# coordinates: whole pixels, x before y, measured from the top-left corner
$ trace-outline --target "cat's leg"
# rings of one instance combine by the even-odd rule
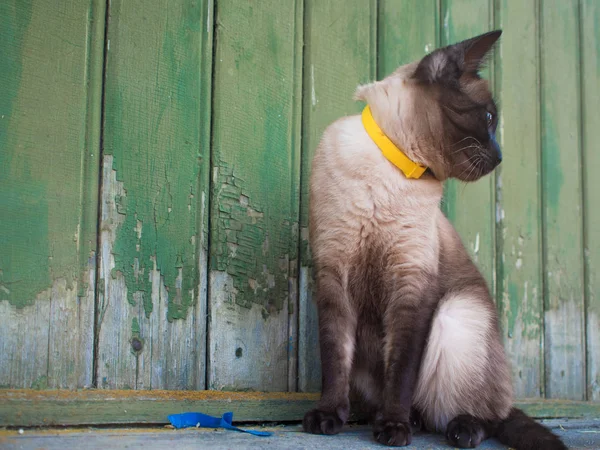
[[[473,287],[468,291],[450,293],[441,300],[433,320],[415,394],[415,402],[421,411],[427,427],[445,433],[451,444],[464,448],[473,448],[493,434],[494,426],[509,414],[512,402],[510,376],[498,333],[495,309],[484,288]]]
[[[384,380],[383,406],[375,422],[373,430],[375,439],[382,444],[393,446],[402,446],[409,445],[412,439],[411,412],[414,391],[421,360],[433,313],[435,297],[434,283],[429,281],[424,275],[411,285],[398,286],[390,279],[390,288],[392,288],[384,317],[385,340],[384,347],[384,361],[385,365]]]
[[[475,448],[483,441],[493,435],[495,427],[494,423],[482,420],[468,414],[464,414],[456,417],[448,423],[446,431],[446,437],[451,445],[461,448]]]
[[[410,413],[409,419],[411,428],[411,432],[414,434],[421,431],[425,429],[421,413],[417,408],[413,406]]]
[[[346,284],[341,276],[336,272],[322,269],[317,276],[317,303],[319,323],[319,335],[321,356],[322,386],[321,398],[317,408],[308,412],[304,417],[303,426],[305,431],[316,434],[337,434],[349,417],[350,407],[349,396],[350,376],[355,344],[356,320],[355,314],[350,305]]]

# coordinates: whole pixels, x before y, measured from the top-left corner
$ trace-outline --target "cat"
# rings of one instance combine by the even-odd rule
[[[497,313],[485,281],[468,255],[456,231],[440,210],[444,180],[452,177],[470,183],[493,171],[503,158],[495,134],[499,116],[487,82],[478,75],[484,61],[502,32],[498,30],[433,51],[421,60],[402,66],[381,81],[359,86],[354,97],[368,103],[362,116],[340,118],[326,129],[314,156],[310,181],[309,237],[314,261],[322,369],[322,394],[317,408],[306,413],[302,427],[309,433],[337,434],[349,417],[351,391],[359,394],[366,410],[370,411],[375,440],[390,447],[410,445],[414,427],[443,432],[451,445],[472,449],[487,437],[496,437],[505,444],[521,450],[567,448],[557,436],[512,406],[513,400],[508,363],[500,340]]]

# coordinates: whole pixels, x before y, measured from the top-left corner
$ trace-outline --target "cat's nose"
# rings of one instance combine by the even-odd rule
[[[502,161],[503,157],[502,152],[497,141],[494,133],[490,133],[491,150],[495,153],[495,155],[496,165],[497,165]]]

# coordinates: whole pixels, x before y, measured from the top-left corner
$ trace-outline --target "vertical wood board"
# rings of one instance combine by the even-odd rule
[[[584,0],[581,4],[580,16],[581,58],[582,131],[583,159],[582,159],[584,195],[583,199],[584,235],[585,280],[587,355],[587,400],[600,401],[600,277],[597,272],[600,268],[600,183],[595,169],[600,168],[600,155],[598,142],[600,141],[600,114],[598,110],[600,102],[600,4],[594,0]]]
[[[381,79],[390,74],[399,66],[418,60],[439,47],[439,9],[438,0],[426,0],[417,2],[410,0],[378,0],[378,31],[377,35],[378,43],[377,47],[378,79]]]
[[[105,388],[124,388],[201,389],[205,387],[206,289],[201,274],[206,274],[206,204],[207,198],[210,124],[205,110],[210,104],[210,73],[212,30],[211,2],[194,0],[157,0],[141,2],[115,0],[110,3],[106,51],[103,175],[98,326],[98,386]]]
[[[298,127],[300,99],[296,94],[301,72],[298,55],[301,51],[302,1],[282,2],[271,0],[263,2],[219,2],[216,10],[211,215],[209,341],[209,389],[230,389],[286,390],[291,376],[289,360],[294,358],[290,343],[289,315],[296,307],[297,299],[290,299],[290,279],[294,278],[297,265],[299,164],[299,144]]]
[[[375,1],[339,1],[323,2],[310,0],[306,2],[305,23],[305,32],[303,102],[302,185],[301,208],[300,258],[301,262],[300,271],[299,363],[299,390],[304,392],[319,391],[321,382],[317,312],[313,297],[312,269],[308,241],[308,197],[311,161],[322,134],[329,124],[343,116],[359,113],[364,105],[353,100],[354,91],[359,84],[373,81],[376,76],[376,38],[377,10]]]
[[[518,2],[503,0],[498,5],[497,26],[504,31],[499,43],[496,68],[496,85],[500,103],[500,120],[497,133],[504,159],[497,172],[496,199],[498,304],[503,340],[511,365],[515,396],[522,398],[534,398],[543,394],[544,384],[543,345],[543,288],[542,284],[540,158],[538,37],[539,33],[536,2]]]
[[[540,4],[541,36],[541,107],[542,171],[544,254],[545,310],[545,384],[547,397],[580,400],[585,397],[585,359],[584,312],[582,218],[580,112],[579,31],[579,14],[577,1],[547,0]]]
[[[15,1],[0,3],[0,185],[0,321],[0,387],[73,388],[90,386],[92,382],[95,265],[101,83],[102,79],[104,3],[96,0],[83,2]]]
[[[450,180],[446,183],[444,208],[448,216],[460,235],[468,251],[487,281],[491,291],[495,291],[495,263],[494,174],[492,173],[474,183],[464,183],[457,180]],[[441,45],[449,45],[476,36],[490,30],[490,21],[492,14],[489,1],[451,0],[441,0]],[[482,72],[485,78],[490,79],[490,70]]]

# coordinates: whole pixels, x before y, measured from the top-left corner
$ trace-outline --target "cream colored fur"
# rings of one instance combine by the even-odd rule
[[[361,122],[359,115],[340,119],[327,128],[314,157],[311,179],[311,241],[314,258],[319,267],[334,270],[342,275],[346,289],[350,264],[371,245],[393,255],[390,264],[407,277],[415,276],[415,283],[419,282],[417,275],[425,270],[437,274],[441,241],[447,242],[448,249],[460,244],[448,225],[440,226],[441,222],[447,223],[439,207],[443,192],[442,182],[432,176],[410,181],[383,156],[380,150],[367,134]],[[462,413],[482,415],[471,407],[474,400],[468,394],[474,383],[486,381],[478,375],[489,362],[489,350],[484,343],[489,337],[494,318],[475,299],[458,295],[444,299],[435,316],[414,399],[431,427],[443,430],[451,419]],[[355,95],[369,103],[375,119],[384,132],[414,160],[436,167],[436,174],[444,174],[442,160],[424,161],[422,157],[429,149],[422,147],[435,142],[436,116],[435,107],[419,124],[414,121],[419,91],[407,78],[414,69],[414,64],[403,67],[386,80],[360,87]],[[366,397],[377,397],[376,388],[369,387],[370,377],[369,373],[356,373],[354,383]],[[499,359],[501,383],[506,384],[507,373],[505,360]],[[511,403],[510,392],[504,390],[506,408],[500,414],[507,416]],[[355,347],[351,339],[345,339],[347,351]],[[389,349],[383,350],[386,360]],[[417,140],[409,136],[424,136]]]

